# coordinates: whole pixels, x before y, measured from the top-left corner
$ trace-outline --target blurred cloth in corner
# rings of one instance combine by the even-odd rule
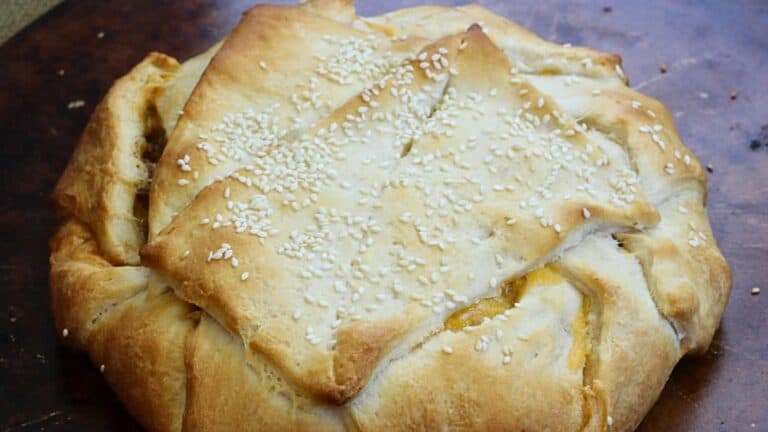
[[[56,5],[62,2],[62,0],[0,0],[0,45],[33,21]]]

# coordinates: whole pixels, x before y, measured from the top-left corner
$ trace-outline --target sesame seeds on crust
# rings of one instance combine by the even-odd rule
[[[283,391],[341,405],[368,391],[354,403],[355,422],[365,424],[363,405],[375,394],[381,373],[421,361],[425,371],[450,367],[493,394],[495,387],[481,384],[484,377],[514,376],[526,388],[525,376],[537,376],[537,389],[569,382],[567,389],[590,390],[581,373],[589,368],[600,380],[605,369],[592,369],[589,355],[600,355],[600,365],[612,364],[605,341],[584,342],[598,327],[610,334],[613,317],[589,315],[591,301],[603,302],[593,310],[610,310],[614,287],[624,296],[631,290],[621,279],[601,287],[602,275],[582,280],[561,260],[572,252],[598,238],[613,260],[633,254],[639,261],[613,267],[630,270],[637,281],[681,263],[655,250],[646,253],[646,241],[706,262],[715,248],[699,197],[678,201],[676,184],[695,177],[699,162],[681,146],[663,108],[618,86],[625,77],[616,59],[577,48],[511,44],[531,37],[489,15],[467,31],[466,24],[445,39],[410,37],[402,28],[382,27],[387,34],[356,32],[323,22],[321,32],[309,15],[302,16],[301,38],[275,37],[289,50],[303,45],[288,65],[273,49],[250,50],[249,66],[226,67],[226,59],[244,60],[248,55],[229,50],[244,32],[232,34],[204,74],[200,85],[171,137],[153,185],[150,240],[141,257],[178,296],[202,309],[194,316],[215,317],[257,370],[261,361],[274,366]],[[665,304],[668,288],[657,284],[669,278],[653,277],[631,293],[649,314],[630,327],[654,323],[667,330],[663,340],[686,349],[703,343],[692,322],[689,297]],[[414,30],[419,35],[451,26],[459,15],[485,14],[471,5],[444,16],[438,7],[427,12],[447,22]],[[598,106],[619,114],[618,121],[594,116],[579,100],[549,85],[555,81]],[[520,284],[551,264],[566,282]],[[259,7],[245,16],[262,19],[294,13],[292,8]],[[473,311],[472,321],[450,328],[446,320],[458,311]],[[630,420],[619,404],[607,407],[620,427]],[[680,273],[704,288],[713,282],[694,279],[688,260],[679,265]],[[673,205],[656,209],[668,184]],[[632,334],[605,339],[635,341]],[[610,399],[612,380],[606,379],[605,395]],[[484,408],[468,393],[465,402]],[[656,267],[640,260],[655,256]],[[688,294],[683,282],[673,289]],[[485,300],[496,307],[477,308]],[[545,58],[527,55],[531,48]]]
[[[221,312],[240,322],[239,327],[259,329],[251,345],[269,351],[271,340],[299,336],[307,345],[293,344],[289,351],[274,355],[302,358],[333,352],[344,340],[342,330],[361,322],[384,325],[408,308],[430,326],[439,325],[448,314],[491,292],[553,250],[585,223],[654,224],[638,185],[637,175],[615,149],[589,140],[588,127],[563,114],[552,99],[527,82],[524,76],[510,82],[506,57],[481,31],[470,31],[431,44],[383,72],[383,76],[306,131],[298,133],[278,129],[280,106],[273,105],[260,112],[246,110],[224,116],[224,121],[199,134],[197,148],[203,155],[190,157],[215,166],[227,160],[240,161],[241,167],[227,176],[218,177],[169,225],[191,254],[184,266],[190,289],[200,283],[197,274],[219,275],[184,295],[196,302],[220,301]],[[287,323],[242,314],[221,283],[232,277],[257,304],[283,294]],[[346,83],[339,61],[330,56],[302,88],[319,88],[323,82]],[[342,58],[351,55],[345,50],[360,50],[363,57],[373,48],[347,39],[339,43]],[[284,285],[279,294],[258,275],[278,271]],[[495,337],[480,336],[474,349],[484,353]],[[175,265],[152,253],[152,242],[146,253],[162,267]],[[210,243],[203,265],[197,243]],[[354,66],[350,73],[382,73]],[[462,251],[475,250],[473,258],[461,260]],[[287,366],[290,374],[303,375],[304,370]],[[154,243],[158,245],[171,240],[162,234]],[[525,341],[531,336],[517,333],[516,340]],[[490,74],[486,82],[476,81],[481,74]],[[507,249],[509,244],[521,245],[512,253]],[[600,210],[595,218],[587,207]],[[180,234],[194,228],[195,234]]]

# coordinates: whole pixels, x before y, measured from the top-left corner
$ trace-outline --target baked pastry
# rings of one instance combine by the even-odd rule
[[[658,102],[629,89],[618,57],[584,48],[555,45],[478,6],[410,8],[371,18],[357,17],[349,0],[316,0],[294,7],[259,5],[247,12],[225,40],[184,64],[155,52],[115,83],[93,115],[52,197],[64,220],[51,242],[51,298],[56,324],[66,344],[88,352],[132,414],[149,430],[633,430],[653,403],[678,360],[687,353],[706,351],[719,322],[731,287],[730,271],[712,236],[705,208],[706,180],[699,161],[681,144],[669,112]]]

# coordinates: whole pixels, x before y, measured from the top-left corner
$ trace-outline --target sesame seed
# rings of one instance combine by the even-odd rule
[[[62,331],[62,337],[67,338],[69,334],[69,330],[66,328],[65,327]]]
[[[565,137],[589,132],[587,126],[547,107],[547,113],[529,109],[546,106],[546,97],[534,90],[535,97],[517,99],[516,106],[485,106],[499,91],[491,87],[461,96],[449,78],[448,49],[438,48],[409,57],[401,67],[382,61],[377,39],[329,36],[322,39],[328,46],[309,82],[298,86],[288,106],[229,114],[198,143],[194,163],[243,167],[235,173],[214,180],[224,181],[222,206],[203,220],[208,227],[234,231],[275,250],[285,260],[302,290],[296,299],[313,319],[326,316],[324,323],[314,323],[322,337],[307,329],[307,343],[333,346],[336,337],[324,332],[339,328],[343,322],[372,319],[378,310],[390,313],[391,304],[415,303],[438,315],[474,301],[490,274],[451,293],[444,287],[474,276],[452,250],[491,243],[479,225],[463,231],[464,219],[498,196],[506,200],[528,218],[535,212],[533,222],[561,233],[564,227],[554,222],[557,201],[589,197],[582,205],[595,209],[599,205],[629,206],[640,192],[637,176],[620,159],[604,155],[599,145],[582,144]],[[331,101],[318,100],[318,78],[344,85],[373,82],[332,125],[306,117],[309,111],[323,113],[333,109]],[[499,125],[480,126],[474,137],[465,137],[458,129],[464,119],[499,119]],[[231,247],[221,247],[208,252],[208,261],[225,260],[235,268],[240,264]],[[384,240],[380,233],[393,228],[416,240],[397,244]],[[403,190],[418,207],[389,202],[388,190]],[[360,148],[378,140],[383,133],[394,148],[366,153]],[[504,334],[500,329],[477,340],[476,349],[481,353]],[[655,142],[665,136],[655,121],[646,119],[645,131]],[[530,166],[530,171],[511,174],[503,165],[506,160]],[[424,137],[451,143],[438,149],[418,145]],[[496,215],[493,224],[516,225],[515,217]],[[176,162],[182,171],[192,170],[187,154]],[[521,95],[530,92],[522,78],[514,77]],[[496,290],[505,276],[500,272],[488,282]],[[493,251],[498,268],[511,259]],[[444,81],[425,86],[413,76]],[[331,202],[344,203],[346,210],[321,207]],[[304,226],[294,226],[292,213],[299,213]],[[340,194],[340,200],[327,200],[326,191]],[[439,262],[422,251],[440,251]],[[257,193],[252,199],[244,198],[246,187]],[[513,312],[509,310],[493,318],[502,321]],[[285,108],[294,109],[284,121],[281,116]],[[585,219],[592,217],[587,207],[580,209]],[[511,352],[504,352],[504,364],[511,362]],[[360,175],[349,166],[365,166]],[[518,67],[525,72],[532,69],[519,61]],[[476,326],[475,336],[488,327]],[[302,311],[295,310],[292,316],[297,321]],[[568,77],[565,82],[576,84],[576,77]],[[346,245],[336,250],[337,239]],[[375,210],[396,204],[386,211]],[[248,272],[238,274],[244,281]]]
[[[759,295],[761,291],[762,290],[758,287],[753,287],[751,290],[751,294],[755,296]]]
[[[79,100],[75,100],[71,101],[67,104],[67,108],[71,110],[83,107],[85,105],[85,101],[80,99]]]
[[[103,364],[102,363],[99,367],[99,371],[102,373],[104,373],[105,369],[105,365]]]
[[[453,352],[453,348],[450,346],[446,346],[448,345],[442,347],[442,349],[443,353],[448,354],[452,354]]]
[[[625,76],[625,74],[621,66],[617,64],[615,67],[616,73],[623,79]]]
[[[249,272],[243,272],[240,277],[241,281],[246,281],[249,277]]]

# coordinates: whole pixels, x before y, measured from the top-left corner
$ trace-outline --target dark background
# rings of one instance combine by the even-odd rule
[[[620,53],[633,86],[663,101],[675,115],[683,140],[705,164],[711,164],[709,212],[716,238],[733,268],[735,286],[721,327],[707,355],[682,360],[640,431],[768,431],[768,138],[768,1],[623,1],[489,0],[479,2],[554,41],[588,45],[604,51]],[[183,59],[197,53],[226,34],[253,0],[117,1],[85,0],[65,2],[0,47],[0,313],[0,428],[6,431],[33,430],[136,431],[137,427],[85,355],[59,347],[48,308],[48,240],[57,222],[47,198],[94,106],[117,77],[126,72],[152,49]],[[415,1],[359,0],[359,14],[368,15],[419,3]],[[83,99],[81,108],[68,109],[69,102]],[[762,287],[762,295],[750,295],[751,287]],[[431,0],[452,5],[460,2]]]

